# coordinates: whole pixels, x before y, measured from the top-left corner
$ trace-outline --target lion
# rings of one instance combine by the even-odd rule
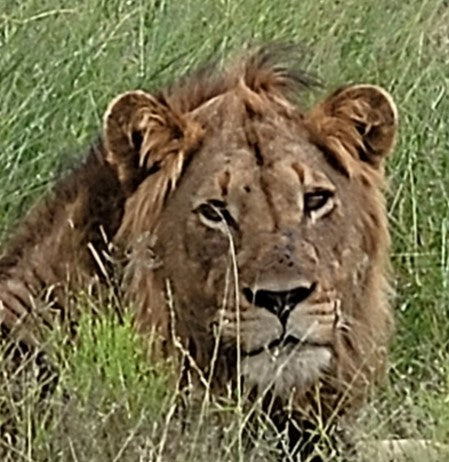
[[[302,441],[306,427],[319,412],[324,426],[356,411],[384,371],[387,350],[394,323],[389,301],[389,234],[383,194],[385,158],[393,151],[398,124],[397,109],[388,91],[372,84],[351,84],[338,89],[309,110],[302,110],[299,95],[317,83],[312,77],[296,68],[293,59],[277,46],[263,46],[225,67],[207,67],[158,92],[130,91],[115,97],[105,112],[102,136],[83,164],[57,183],[53,193],[35,206],[5,248],[0,263],[0,320],[4,329],[26,344],[40,344],[35,322],[51,325],[54,317],[70,318],[70,295],[95,281],[106,286],[111,265],[125,261],[121,279],[120,300],[134,312],[137,329],[154,342],[153,356],[174,357],[182,350],[185,359],[178,363],[219,396],[231,385],[255,401],[261,398],[278,428],[287,429],[293,444],[307,452]],[[117,258],[107,258],[111,241]]]

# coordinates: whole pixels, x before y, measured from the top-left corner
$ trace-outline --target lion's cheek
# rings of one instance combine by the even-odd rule
[[[201,280],[205,281],[212,269],[219,269],[224,276],[227,267],[229,242],[225,237],[215,233],[211,235],[211,230],[204,231],[195,233],[192,231],[186,235],[182,243],[183,253],[186,257],[181,265],[185,268],[184,272],[190,277],[193,270],[195,275],[201,276]]]
[[[319,304],[315,307],[316,313],[311,310],[308,314],[307,310],[294,310],[288,319],[286,328],[287,336],[292,336],[299,339],[304,343],[320,344],[333,345],[335,337],[335,327],[337,318],[333,302],[326,304]]]
[[[239,344],[242,352],[246,354],[250,354],[268,347],[271,344],[282,336],[283,331],[281,323],[276,318],[276,317],[267,311],[263,311],[256,308],[255,310],[243,311],[238,313],[234,310],[222,313],[219,312],[217,318],[217,331],[225,344],[235,346]]]
[[[193,321],[199,326],[206,330],[208,325],[212,322],[218,310],[224,306],[230,306],[235,299],[234,285],[226,277],[226,258],[221,256],[213,260],[207,257],[200,248],[190,247],[187,252],[188,257],[181,262],[170,256],[170,273],[164,275],[171,283],[173,300],[180,317],[187,317],[188,322]],[[193,279],[197,283],[192,283]]]

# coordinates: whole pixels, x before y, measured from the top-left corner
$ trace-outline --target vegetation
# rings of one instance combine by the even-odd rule
[[[39,194],[44,192],[59,173],[70,165],[98,133],[103,112],[109,100],[119,92],[134,88],[159,88],[210,57],[221,59],[246,44],[282,39],[303,44],[304,68],[322,77],[326,91],[351,81],[378,83],[392,92],[400,110],[400,137],[395,154],[388,166],[390,185],[387,194],[393,243],[394,303],[397,321],[397,336],[393,347],[388,385],[373,400],[360,419],[359,431],[368,439],[395,438],[423,438],[449,442],[449,160],[449,132],[447,128],[449,71],[449,7],[445,0],[348,0],[344,2],[333,0],[184,0],[0,0],[0,234],[3,238]],[[129,321],[119,322],[112,310],[102,319],[83,318],[76,344],[55,331],[55,361],[61,371],[56,391],[42,401],[36,396],[38,388],[30,386],[20,401],[14,400],[14,383],[4,375],[0,378],[0,427],[6,407],[12,411],[19,435],[14,443],[6,433],[0,436],[0,453],[14,461],[70,460],[74,461],[201,460],[244,460],[237,439],[239,415],[221,405],[210,405],[201,420],[193,416],[184,441],[178,441],[173,402],[177,395],[168,364],[148,364],[141,341],[132,331]],[[268,460],[269,441],[256,441],[253,460]],[[226,431],[219,438],[214,424],[218,419]]]

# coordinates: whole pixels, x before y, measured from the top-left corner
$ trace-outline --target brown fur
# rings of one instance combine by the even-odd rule
[[[4,331],[14,330],[14,337],[23,340],[31,346],[42,342],[42,328],[53,324],[56,318],[70,322],[70,292],[86,289],[95,280],[105,278],[104,269],[108,264],[104,257],[108,246],[122,219],[125,198],[115,171],[104,159],[105,151],[102,145],[97,143],[92,148],[85,161],[56,184],[51,193],[32,208],[25,219],[10,237],[5,246],[0,259],[0,323]]]
[[[371,85],[356,85],[341,89],[306,114],[297,106],[298,93],[315,82],[305,74],[297,71],[277,47],[264,47],[226,69],[206,69],[153,96],[141,91],[124,93],[111,103],[104,118],[103,146],[92,153],[86,165],[61,182],[50,199],[36,206],[6,249],[0,262],[2,311],[0,319],[10,330],[21,317],[25,336],[33,331],[26,321],[48,287],[62,287],[77,291],[93,277],[102,275],[86,245],[91,242],[101,255],[107,241],[113,238],[118,248],[130,255],[122,284],[124,299],[136,309],[137,325],[147,335],[156,336],[160,354],[175,354],[173,332],[186,350],[195,369],[208,378],[218,394],[241,373],[248,393],[271,396],[279,409],[292,402],[295,413],[308,416],[319,409],[324,419],[347,413],[359,405],[382,369],[392,325],[387,284],[389,237],[382,191],[384,158],[392,149],[398,120],[394,104],[386,91]],[[172,313],[165,302],[167,281],[173,290]],[[64,310],[64,299],[54,291],[51,300]],[[218,359],[212,363],[212,354],[218,341]],[[274,313],[288,307],[287,317]]]

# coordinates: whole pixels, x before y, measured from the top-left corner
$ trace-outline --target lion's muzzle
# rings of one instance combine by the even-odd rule
[[[243,375],[247,384],[261,390],[271,388],[277,393],[286,393],[292,388],[302,389],[317,380],[330,367],[337,336],[340,316],[340,302],[333,290],[324,290],[317,283],[303,283],[287,288],[280,286],[280,290],[274,290],[273,286],[267,288],[263,286],[254,291],[247,288],[242,291],[246,300],[251,306],[242,306],[241,312],[235,314],[234,321],[228,322],[225,329],[227,336],[234,329],[238,328],[239,334],[233,340],[240,345],[243,364]],[[236,316],[239,316],[239,324],[235,324]]]

